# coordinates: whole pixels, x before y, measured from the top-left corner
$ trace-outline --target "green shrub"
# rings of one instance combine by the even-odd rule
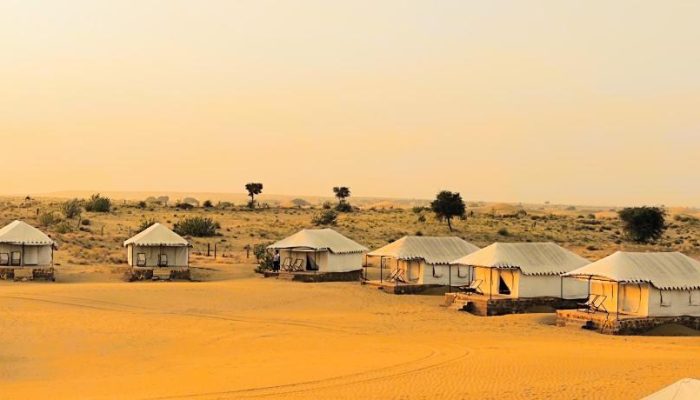
[[[61,205],[61,211],[67,219],[72,219],[76,217],[81,214],[81,210],[82,210],[80,201],[77,199],[73,199],[65,202]]]
[[[64,221],[64,222],[59,223],[54,229],[57,233],[62,234],[68,233],[73,231],[73,227],[68,223]]]
[[[253,248],[253,252],[256,258],[258,265],[254,271],[259,273],[268,270],[272,270],[273,266],[273,255],[269,252],[267,250],[269,243],[258,243]]]
[[[507,228],[503,227],[504,228],[501,228],[497,231],[498,235],[506,237],[511,235]]]
[[[333,210],[325,210],[320,213],[315,215],[312,219],[312,223],[317,226],[322,225],[336,225],[337,221],[338,213]]]
[[[135,233],[139,233],[143,231],[151,226],[157,222],[154,218],[148,218],[141,221],[140,224]]]
[[[352,212],[353,210],[353,208],[350,203],[346,202],[347,201],[342,201],[337,204],[335,208],[337,212],[347,212],[345,213]]]
[[[102,213],[110,212],[112,207],[111,201],[109,198],[100,196],[100,194],[93,194],[90,199],[86,201],[85,206],[86,211],[93,212],[104,212]]]
[[[203,203],[203,207],[206,208],[211,208],[213,207],[213,203],[209,200],[205,200]]]
[[[53,212],[44,212],[38,216],[38,221],[40,225],[44,227],[48,227],[60,221]]]
[[[189,203],[182,202],[178,202],[175,206],[176,209],[185,210],[190,210],[194,208],[194,205],[193,205]]]
[[[193,217],[191,218],[186,218],[174,224],[174,231],[181,235],[187,235],[197,237],[208,237],[215,236],[220,228],[219,223],[210,218],[200,217]]]

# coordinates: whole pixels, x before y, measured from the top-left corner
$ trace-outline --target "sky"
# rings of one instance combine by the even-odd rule
[[[429,198],[442,189],[457,191],[470,200],[608,205],[700,205],[700,1],[477,1],[457,0],[249,1],[105,0],[68,1],[0,0],[0,142],[2,181],[0,195],[74,190],[214,192],[242,192],[245,182],[263,181],[267,193],[298,195],[332,195],[332,186],[348,185],[356,196]]]

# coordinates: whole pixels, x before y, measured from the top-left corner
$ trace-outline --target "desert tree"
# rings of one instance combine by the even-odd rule
[[[660,207],[652,207],[644,206],[642,207],[630,207],[622,209],[618,213],[623,225],[623,229],[631,240],[640,243],[644,243],[658,240],[663,234],[666,228],[665,219],[666,213],[664,209]]]
[[[338,187],[333,187],[333,191],[335,196],[339,201],[341,203],[345,201],[351,194],[350,187],[340,186]]]
[[[335,196],[339,202],[337,206],[336,205],[336,210],[340,212],[352,212],[352,206],[347,202],[347,198],[349,198],[351,194],[350,187],[340,186],[338,187],[333,187],[333,191]]]
[[[440,191],[437,195],[435,200],[431,202],[431,208],[437,219],[441,221],[445,220],[447,222],[449,230],[453,232],[451,221],[454,217],[462,218],[466,218],[466,206],[460,194],[456,192],[444,191]]]
[[[255,207],[255,196],[261,194],[263,189],[263,184],[261,183],[252,182],[247,184],[246,183],[245,188],[248,193],[248,195],[251,199],[249,205],[250,209]]]

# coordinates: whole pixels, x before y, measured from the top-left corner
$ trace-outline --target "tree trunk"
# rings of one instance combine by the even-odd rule
[[[448,225],[449,231],[452,232],[453,232],[453,229],[451,225],[451,218],[446,218]]]

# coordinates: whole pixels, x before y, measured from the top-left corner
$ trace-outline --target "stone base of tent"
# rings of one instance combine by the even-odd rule
[[[5,280],[13,280],[17,281],[24,280],[36,280],[41,279],[49,281],[55,281],[54,267],[25,267],[9,268],[5,268],[0,268],[0,279]]]
[[[462,311],[466,311],[479,316],[494,316],[511,314],[534,313],[552,312],[562,309],[576,309],[579,303],[582,303],[586,299],[565,299],[553,297],[521,298],[513,298],[502,296],[489,297],[485,295],[456,293],[445,293],[445,306]]]
[[[434,294],[441,295],[446,293],[450,290],[444,285],[426,284],[412,284],[398,283],[383,281],[383,282],[372,280],[367,280],[362,282],[363,285],[376,288],[390,294],[395,294],[399,295],[406,294]]]
[[[132,282],[134,281],[149,280],[191,280],[190,269],[189,267],[165,267],[161,268],[147,267],[133,267],[126,271],[125,276],[125,280]]]
[[[562,327],[572,326],[597,331],[604,334],[619,335],[628,335],[641,334],[663,325],[674,324],[685,326],[696,330],[700,330],[700,317],[694,316],[650,317],[640,317],[625,315],[621,315],[618,317],[613,313],[596,312],[592,313],[579,310],[561,310],[557,312],[556,325]]]
[[[362,273],[361,269],[356,271],[334,272],[301,271],[296,272],[280,271],[276,272],[272,271],[266,271],[262,274],[267,278],[273,277],[279,279],[301,282],[311,283],[320,282],[338,282],[359,281]]]

